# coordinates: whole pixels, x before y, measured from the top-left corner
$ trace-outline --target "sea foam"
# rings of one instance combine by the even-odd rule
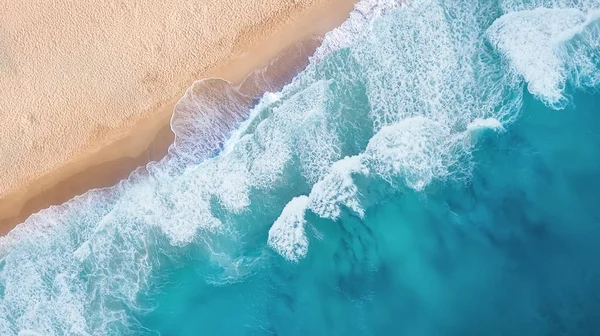
[[[268,244],[276,251],[287,259],[293,261],[297,261],[305,256],[308,251],[308,241],[305,232],[305,227],[306,221],[304,218],[304,214],[307,208],[308,200],[307,196],[301,196],[293,199],[286,205],[278,219],[274,223],[269,232]]]
[[[562,94],[566,81],[566,71],[564,62],[555,50],[570,30],[579,30],[586,19],[585,14],[577,9],[551,9],[539,8],[531,11],[512,12],[503,16],[494,22],[487,32],[489,40],[502,52],[507,56],[515,68],[524,78],[527,82],[529,91],[533,94],[539,96],[547,104],[556,108],[564,107],[564,98]]]

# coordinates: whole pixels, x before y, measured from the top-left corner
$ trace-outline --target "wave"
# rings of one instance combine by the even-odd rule
[[[578,62],[593,63],[588,57],[594,57],[588,52],[593,48],[586,48],[583,53],[561,52],[561,46],[571,40],[575,34],[579,34],[598,19],[597,15],[592,12],[587,14],[575,8],[557,9],[540,8],[529,11],[512,12],[497,19],[487,31],[488,38],[492,44],[506,56],[517,72],[523,76],[528,85],[529,92],[540,97],[546,104],[557,109],[564,108],[567,99],[563,95],[568,74],[567,70],[574,57]],[[595,37],[590,37],[589,42],[596,41]],[[586,73],[592,71],[585,69]]]
[[[300,196],[291,200],[282,211],[281,215],[273,224],[269,232],[268,244],[276,251],[287,259],[292,261],[296,261],[304,257],[308,250],[308,244],[304,230],[304,226],[307,222],[304,218],[304,214],[307,208],[308,197],[304,196]]]

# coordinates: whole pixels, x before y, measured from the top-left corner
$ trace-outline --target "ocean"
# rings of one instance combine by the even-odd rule
[[[174,114],[171,125],[178,138],[165,159],[148,165],[114,187],[91,191],[60,206],[40,211],[0,240],[0,335],[585,335],[599,335],[600,320],[600,90],[600,0],[391,1],[362,0],[345,23],[327,35],[306,68],[281,89],[259,76],[251,82],[269,92],[256,99],[240,93],[241,88],[220,83],[227,99],[193,101],[184,112]]]

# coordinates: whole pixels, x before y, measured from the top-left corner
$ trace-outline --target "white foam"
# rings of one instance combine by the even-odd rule
[[[372,32],[351,50],[352,59],[356,61],[360,68],[369,69],[364,80],[372,110],[370,114],[375,124],[375,130],[409,117],[423,116],[456,130],[463,129],[474,117],[504,119],[516,111],[498,109],[509,83],[489,77],[479,77],[481,70],[474,68],[486,66],[474,63],[481,53],[483,45],[478,26],[483,14],[494,13],[464,1],[442,3],[428,0],[417,0],[406,6],[391,12],[373,24]],[[447,19],[452,16],[452,23]]]
[[[242,137],[249,132],[251,125],[258,121],[261,115],[261,112],[271,106],[280,101],[281,97],[281,93],[266,92],[262,97],[257,105],[252,110],[248,118],[241,123],[239,127],[234,130],[231,135],[226,141],[223,150],[223,154],[226,155],[233,149],[235,145],[240,139]]]
[[[347,47],[363,38],[369,33],[372,27],[372,22],[376,19],[384,15],[392,10],[401,6],[406,3],[406,0],[362,0],[355,5],[354,9],[350,14],[348,19],[339,27],[327,33],[321,46],[316,51],[310,60],[313,62],[318,62],[334,51]]]
[[[306,96],[311,98],[311,104],[304,109],[301,119],[297,121],[297,132],[295,142],[295,150],[300,160],[303,175],[310,184],[317,182],[321,177],[325,175],[333,163],[340,158],[340,151],[341,144],[337,134],[335,132],[333,122],[327,120],[332,117],[327,115],[327,107],[326,102],[334,97],[328,97],[329,90],[327,81],[320,81],[310,89],[310,93]],[[300,104],[295,103],[290,106],[297,106]],[[286,114],[291,114],[291,111],[285,111]]]
[[[18,333],[19,336],[41,336],[43,335],[35,331],[31,330],[23,329],[24,330],[20,330]]]
[[[471,132],[475,132],[482,129],[503,130],[504,130],[504,128],[500,122],[496,119],[494,118],[488,118],[484,119],[480,118],[477,118],[467,125],[467,131]]]
[[[308,240],[305,233],[305,227],[306,221],[304,217],[307,208],[308,200],[308,196],[300,196],[292,199],[285,207],[278,218],[273,224],[269,231],[268,240],[268,245],[279,254],[288,260],[296,262],[305,257],[308,251]]]
[[[596,8],[600,8],[600,1],[596,0],[502,0],[499,2],[504,13],[516,12],[517,11],[532,10],[538,8],[549,8],[558,9],[573,8],[583,10],[587,10]]]
[[[600,58],[600,10],[589,10],[585,21],[581,26],[566,32],[562,35],[564,42],[559,45],[555,51],[566,64],[570,82],[577,87],[588,87],[592,88],[597,87],[600,83],[600,65],[597,60]]]
[[[89,245],[89,242],[84,242],[83,244],[73,252],[73,256],[82,263],[90,254],[91,252]]]
[[[416,190],[421,190],[435,178],[442,178],[448,175],[448,158],[451,154],[450,149],[452,144],[447,131],[444,126],[424,117],[413,117],[388,126],[384,126],[380,131],[371,138],[364,154],[363,160],[372,172],[380,176],[391,183],[395,183],[399,177],[407,186]]]
[[[556,52],[556,48],[565,38],[565,33],[574,30],[579,30],[586,19],[586,15],[578,9],[554,9],[539,8],[529,11],[522,11],[505,14],[494,22],[487,30],[487,35],[490,42],[509,59],[516,71],[521,74],[528,84],[528,90],[542,100],[548,105],[555,108],[561,108],[565,104],[563,95],[566,79],[565,63]]]
[[[310,201],[308,207],[316,214],[323,218],[335,220],[341,216],[342,205],[360,216],[364,216],[364,211],[360,204],[358,197],[359,191],[352,178],[352,174],[358,174],[367,175],[368,171],[361,161],[361,155],[344,158],[336,162],[331,168],[329,173],[321,180],[314,185],[309,196]]]
[[[345,158],[336,162],[322,179],[314,185],[309,196],[308,208],[320,217],[335,220],[340,218],[343,207],[364,218],[365,211],[360,200],[360,192],[353,178],[360,176],[378,176],[388,182],[395,187],[408,187],[418,191],[421,190],[435,179],[443,179],[449,175],[448,168],[452,162],[452,151],[462,139],[462,135],[452,137],[444,127],[424,117],[412,117],[382,128],[372,137],[365,151],[358,155]],[[493,126],[492,119],[483,122]]]

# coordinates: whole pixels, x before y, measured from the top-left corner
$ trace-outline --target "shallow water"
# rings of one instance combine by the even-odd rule
[[[40,212],[0,241],[0,335],[27,334],[297,335],[310,334],[339,335],[594,335],[600,320],[600,268],[598,240],[600,236],[600,131],[600,92],[600,1],[412,1],[402,6],[394,2],[363,0],[344,26],[329,34],[307,68],[279,92],[266,94],[251,110],[229,109],[230,121],[215,119],[218,114],[177,114],[172,124],[179,139],[168,157],[113,188],[91,192],[64,205]]]

